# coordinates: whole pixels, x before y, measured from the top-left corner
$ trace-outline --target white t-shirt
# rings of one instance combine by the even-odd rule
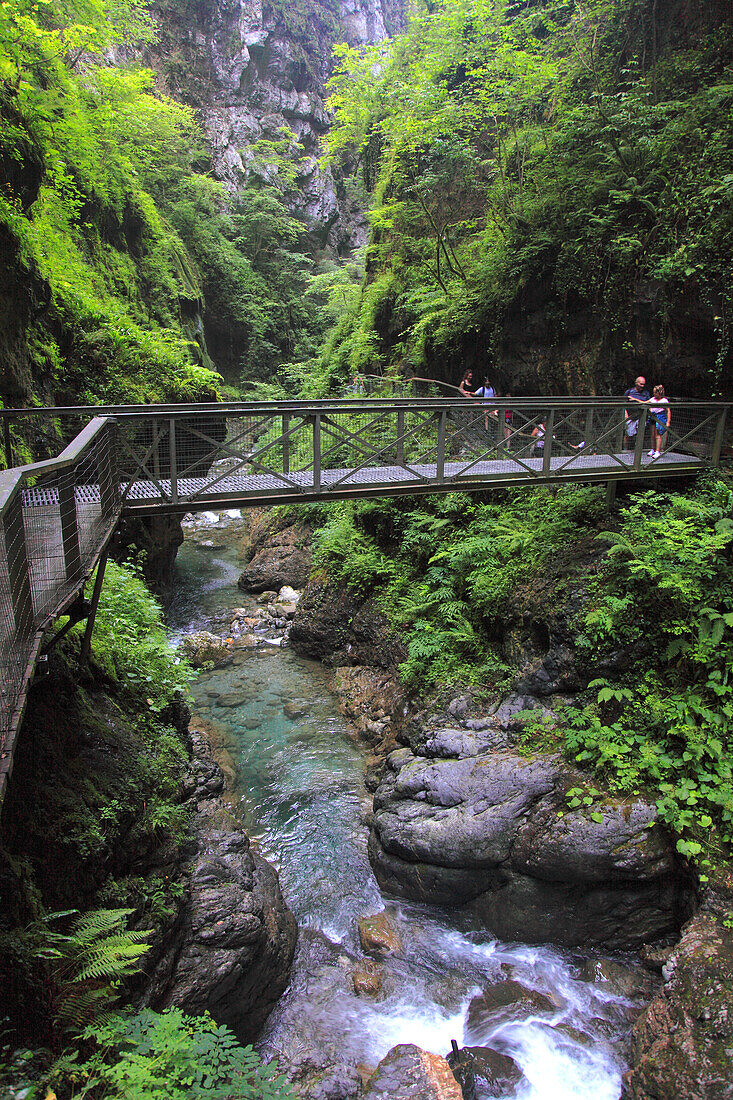
[[[669,400],[665,397],[655,399],[657,403],[656,405],[650,405],[650,411],[652,414],[667,413],[663,406],[665,405],[669,405]]]

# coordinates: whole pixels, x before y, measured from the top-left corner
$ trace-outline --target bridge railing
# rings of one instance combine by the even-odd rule
[[[116,457],[117,442],[115,421],[104,417],[92,419],[58,457],[0,472],[0,798],[10,764],[13,742],[27,680],[36,658],[42,632],[66,607],[81,589],[120,515],[121,503]]]
[[[505,398],[486,401],[437,398],[379,400],[355,396],[349,399],[197,405],[122,407],[98,410],[115,416],[118,427],[117,457],[122,508],[131,512],[200,510],[250,501],[274,502],[375,493],[430,492],[532,481],[599,480],[669,474],[719,462],[725,437],[727,404],[673,401],[670,427],[662,433],[661,455],[649,455],[655,444],[650,409],[615,398]],[[85,410],[73,409],[0,411],[6,440],[47,448],[77,427]]]
[[[678,402],[671,406],[671,424],[662,434],[661,454],[648,455],[654,448],[653,421],[648,408],[612,399],[504,399],[488,402],[431,399],[395,401],[352,400],[306,405],[298,403],[209,409],[192,413],[191,408],[119,416],[121,488],[123,507],[131,511],[169,510],[183,511],[222,506],[242,499],[270,501],[347,496],[373,492],[422,492],[533,480],[597,480],[668,474],[719,462],[726,424],[726,406],[716,403]]]

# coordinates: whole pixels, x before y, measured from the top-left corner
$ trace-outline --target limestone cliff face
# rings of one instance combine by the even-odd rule
[[[405,0],[216,0],[173,4],[173,0],[158,0],[158,15],[161,31],[157,63],[171,94],[195,106],[210,140],[216,174],[234,193],[246,179],[249,147],[261,138],[276,139],[284,126],[293,133],[304,149],[304,158],[298,184],[297,212],[305,216],[317,244],[339,253],[347,252],[366,238],[362,214],[328,171],[318,167],[322,138],[328,127],[325,85],[330,72],[332,45],[345,41],[354,46],[376,43],[403,26]]]

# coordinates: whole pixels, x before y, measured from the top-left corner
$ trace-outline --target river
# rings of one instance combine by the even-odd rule
[[[244,652],[235,665],[199,675],[193,685],[195,713],[212,725],[236,767],[235,801],[251,838],[278,870],[283,893],[302,930],[291,985],[268,1022],[259,1044],[263,1054],[289,1066],[360,1065],[365,1074],[397,1043],[411,1043],[445,1056],[452,1044],[482,1044],[512,1057],[524,1073],[520,1083],[508,1090],[480,1091],[480,1100],[616,1100],[620,1096],[626,1037],[638,1006],[611,984],[585,980],[583,954],[550,948],[501,943],[457,914],[408,904],[382,896],[368,862],[366,814],[370,802],[361,780],[366,750],[339,712],[325,669],[276,644]],[[201,519],[178,553],[176,595],[167,615],[173,640],[199,628],[226,635],[233,607],[253,608],[256,602],[236,588],[241,523],[236,512]],[[352,976],[355,958],[361,956],[356,920],[388,907],[402,947],[381,964],[381,991],[375,996],[356,995]],[[521,1013],[511,1006],[487,1019],[468,1011],[472,1000],[488,989],[517,982],[530,994]]]

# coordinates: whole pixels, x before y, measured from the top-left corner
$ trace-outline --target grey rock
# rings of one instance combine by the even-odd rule
[[[672,932],[692,897],[689,884],[668,835],[655,824],[656,808],[642,798],[608,800],[570,812],[564,792],[585,779],[556,756],[542,754],[529,758],[503,748],[477,752],[469,742],[492,732],[443,729],[431,731],[424,739],[440,754],[431,759],[404,748],[389,754],[386,769],[375,792],[369,855],[381,886],[398,896],[422,901],[468,905],[492,931],[503,939],[632,947]],[[590,812],[603,815],[594,822]]]

